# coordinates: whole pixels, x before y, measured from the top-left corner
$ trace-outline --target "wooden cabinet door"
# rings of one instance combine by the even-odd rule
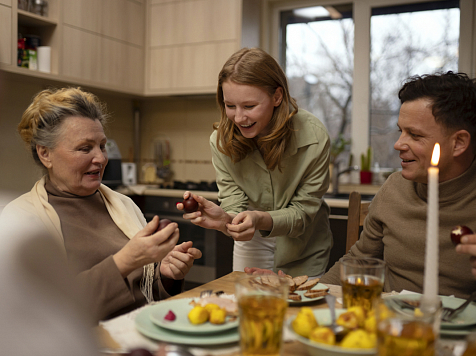
[[[62,69],[62,75],[69,77],[78,78],[105,86],[111,89],[121,89],[137,93],[142,93],[144,88],[144,21],[145,15],[143,3],[129,0],[64,0],[63,8],[64,18],[63,22]]]
[[[225,61],[230,55],[240,48],[241,42],[241,34],[242,0],[178,0],[170,2],[164,2],[160,0],[152,0],[148,9],[147,47],[146,52],[147,59],[146,66],[146,94],[177,94],[212,93],[216,91],[217,76]]]
[[[12,65],[16,63],[12,63],[12,11],[11,7],[5,6],[1,4],[10,1],[4,0],[0,0],[0,63]]]

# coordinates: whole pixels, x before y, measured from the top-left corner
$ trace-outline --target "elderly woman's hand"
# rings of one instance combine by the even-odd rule
[[[476,277],[476,234],[473,234],[469,235],[465,235],[461,238],[461,242],[456,247],[456,251],[459,253],[469,254],[470,256],[469,260],[470,262],[471,267],[471,271],[474,277]]]
[[[199,207],[197,211],[192,213],[187,213],[183,214],[183,218],[189,220],[194,224],[201,227],[209,229],[214,229],[226,233],[226,224],[232,222],[232,216],[226,213],[221,207],[206,199],[201,196],[195,195],[188,191],[184,192],[184,199],[187,199],[190,195],[199,203]],[[178,203],[177,208],[182,211],[184,208],[182,203]]]
[[[142,267],[147,264],[162,261],[168,253],[173,250],[179,238],[179,231],[177,223],[171,223],[161,230],[156,233],[159,223],[159,218],[156,216],[141,230],[119,251],[113,257],[115,262],[121,274],[124,278],[136,269]]]
[[[188,241],[176,246],[175,246],[173,250],[162,260],[160,267],[160,273],[162,277],[164,277],[176,280],[183,279],[193,265],[194,260],[201,258],[202,254],[200,250],[192,247],[193,243],[194,242]]]

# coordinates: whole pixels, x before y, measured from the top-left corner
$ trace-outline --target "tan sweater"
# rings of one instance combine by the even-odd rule
[[[384,292],[399,291],[405,289],[421,293],[423,286],[425,251],[427,203],[427,185],[406,180],[399,172],[391,175],[379,191],[371,203],[368,215],[364,223],[364,228],[359,240],[350,250],[349,255],[356,256],[369,256],[384,259],[387,265]],[[463,298],[476,290],[476,278],[472,276],[468,255],[457,254],[450,238],[451,229],[456,225],[466,225],[476,232],[476,159],[469,169],[457,178],[439,184],[439,295],[454,295]],[[340,264],[338,261],[321,279],[321,283],[340,284]]]
[[[124,280],[111,257],[124,246],[146,223],[141,211],[130,198],[115,192],[103,185],[94,195],[87,197],[77,197],[73,195],[59,192],[48,184],[49,194],[45,188],[46,178],[39,180],[30,192],[23,195],[7,205],[0,216],[0,230],[8,226],[11,238],[22,239],[22,225],[35,226],[38,231],[43,231],[64,247],[68,260],[78,274],[78,280],[85,288],[90,304],[91,314],[98,320],[110,318],[146,304],[145,298],[140,291],[139,282],[143,272],[142,268],[133,272]],[[181,291],[183,287],[183,281],[176,281],[167,292],[163,286],[157,268],[153,286],[154,300],[163,299]]]

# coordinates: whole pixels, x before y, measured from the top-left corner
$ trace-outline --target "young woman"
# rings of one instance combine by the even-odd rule
[[[326,128],[318,119],[308,112],[299,110],[295,100],[290,96],[286,76],[277,62],[263,50],[244,48],[232,55],[223,66],[218,79],[217,101],[221,111],[220,122],[215,124],[210,141],[217,182],[220,207],[199,196],[192,195],[200,203],[198,212],[183,214],[196,225],[221,231],[235,239],[233,269],[242,271],[249,266],[276,270],[280,269],[291,275],[306,274],[310,276],[318,276],[324,273],[332,244],[332,237],[328,220],[329,208],[322,198],[329,186],[329,155],[330,141]],[[184,197],[188,198],[191,192],[185,192]],[[178,209],[183,210],[182,204],[178,204]]]

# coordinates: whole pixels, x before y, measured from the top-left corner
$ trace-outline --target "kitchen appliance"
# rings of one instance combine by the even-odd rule
[[[202,257],[194,262],[193,266],[185,278],[186,287],[194,287],[211,281],[232,272],[232,261],[234,240],[220,232],[210,229],[205,229],[195,225],[182,217],[183,213],[176,208],[176,204],[183,201],[183,198],[179,197],[149,196],[142,196],[143,199],[141,208],[148,222],[157,214],[161,220],[166,218],[178,224],[180,232],[179,244],[186,241],[192,241],[194,247],[198,248],[202,253]],[[214,203],[219,204],[215,200]]]
[[[122,185],[122,157],[120,153],[119,149],[115,141],[109,138],[105,146],[108,157],[108,163],[105,168],[103,176],[102,183],[111,188],[114,189]]]
[[[137,179],[136,164],[134,163],[122,163],[122,181],[123,185],[136,185],[137,183]]]

